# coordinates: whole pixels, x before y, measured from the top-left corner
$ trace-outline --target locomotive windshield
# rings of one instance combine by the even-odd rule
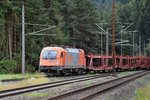
[[[56,60],[57,56],[57,51],[47,50],[43,52],[42,57],[43,59]]]

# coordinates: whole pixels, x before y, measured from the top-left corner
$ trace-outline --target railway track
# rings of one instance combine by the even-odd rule
[[[71,84],[71,83],[84,81],[89,80],[95,79],[103,77],[109,76],[112,74],[108,73],[104,73],[106,74],[95,75],[82,77],[79,78],[67,79],[60,81],[53,82],[42,84],[36,85],[25,87],[13,89],[8,90],[0,91],[0,98],[5,98],[6,97],[20,94],[34,91],[44,89],[51,88],[63,85]]]
[[[4,79],[0,80],[0,81],[4,83],[9,82],[14,82],[21,81],[27,78],[17,78],[15,79]]]
[[[115,88],[120,85],[124,84],[132,80],[136,79],[145,75],[149,73],[150,73],[150,71],[144,71],[140,72],[130,75],[122,77],[108,81],[101,83],[86,87],[71,91],[67,93],[61,94],[54,97],[48,98],[46,99],[49,100],[88,100],[92,99],[95,95],[97,95],[101,93],[103,93],[111,89]]]
[[[6,79],[1,79],[0,81],[3,83],[12,82],[16,82],[24,80],[30,79],[31,77],[29,78],[18,78]],[[34,78],[42,78],[40,77],[32,77]],[[46,75],[42,76],[45,77],[46,77]]]

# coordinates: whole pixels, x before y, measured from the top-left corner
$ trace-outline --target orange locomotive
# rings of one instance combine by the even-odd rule
[[[40,55],[40,68],[39,66],[40,71],[42,71],[48,73],[52,73],[68,75],[72,73],[81,74],[85,73],[86,69],[85,56],[84,51],[82,49],[70,48],[54,47],[44,47]]]

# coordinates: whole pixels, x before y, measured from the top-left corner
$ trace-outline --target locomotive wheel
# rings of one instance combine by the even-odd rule
[[[83,70],[82,69],[78,69],[77,72],[78,76],[79,75],[83,74]]]
[[[65,77],[66,76],[70,74],[69,71],[70,70],[64,69],[63,68],[62,73]]]

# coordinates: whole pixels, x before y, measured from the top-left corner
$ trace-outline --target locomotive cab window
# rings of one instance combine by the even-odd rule
[[[49,50],[47,50],[43,52],[42,57],[43,59],[52,60],[56,60],[57,58],[57,51]]]

